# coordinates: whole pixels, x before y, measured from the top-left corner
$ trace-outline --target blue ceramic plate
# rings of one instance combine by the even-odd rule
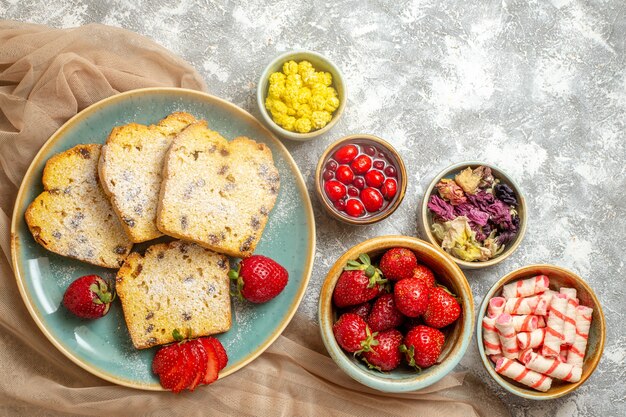
[[[41,178],[45,163],[51,156],[82,143],[104,143],[112,127],[132,122],[151,124],[176,111],[185,111],[207,121],[210,127],[229,139],[239,136],[248,136],[269,146],[280,174],[281,186],[277,201],[256,252],[274,258],[289,271],[289,283],[280,295],[266,304],[254,305],[233,300],[233,326],[229,331],[218,336],[228,352],[229,362],[219,377],[233,373],[260,355],[281,333],[293,316],[303,296],[310,276],[315,245],[315,228],[311,204],[302,176],[286,148],[250,114],[228,102],[201,92],[171,88],[152,88],[131,91],[108,98],[89,107],[71,119],[52,136],[35,157],[21,184],[12,220],[12,260],[21,295],[34,320],[51,342],[72,361],[95,375],[117,384],[148,390],[162,390],[158,380],[151,372],[151,363],[156,349],[136,350],[131,343],[119,302],[114,303],[108,315],[95,321],[87,321],[73,317],[60,305],[65,289],[74,279],[86,274],[96,274],[112,279],[117,271],[101,268],[49,252],[34,241],[23,218],[28,205],[42,190]],[[146,244],[135,246],[139,250],[145,248]]]

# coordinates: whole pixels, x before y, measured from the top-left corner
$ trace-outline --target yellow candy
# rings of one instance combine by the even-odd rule
[[[312,125],[311,120],[307,118],[303,117],[297,119],[294,125],[296,132],[303,133],[307,133],[311,131]]]
[[[336,90],[332,86],[332,75],[327,72],[317,72],[311,63],[307,61],[302,61],[298,63],[294,61],[288,61],[283,64],[282,72],[272,73],[269,78],[268,96],[265,103],[265,107],[270,113],[275,122],[287,130],[302,133],[307,133],[315,129],[319,129],[327,125],[332,118],[332,114],[340,105]]]

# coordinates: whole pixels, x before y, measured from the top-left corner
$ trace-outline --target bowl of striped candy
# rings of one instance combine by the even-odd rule
[[[554,399],[571,393],[586,381],[597,367],[603,352],[606,331],[604,314],[598,299],[589,285],[580,277],[571,271],[557,266],[544,264],[527,266],[509,273],[494,284],[483,300],[478,313],[477,342],[482,361],[490,376],[506,390],[521,397],[537,400]]]

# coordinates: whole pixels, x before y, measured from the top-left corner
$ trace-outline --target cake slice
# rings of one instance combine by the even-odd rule
[[[47,162],[43,172],[44,191],[30,204],[25,213],[25,220],[35,240],[47,249],[58,254],[78,259],[96,265],[108,268],[119,268],[130,251],[133,244],[126,234],[109,200],[100,186],[98,179],[97,167],[101,146],[96,144],[86,144],[76,146],[64,152],[51,157]]]
[[[147,241],[162,236],[155,223],[158,198],[161,184],[161,179],[164,157],[175,136],[196,119],[188,113],[173,113],[154,125],[147,126],[135,123],[115,127],[111,132],[102,150],[99,162],[99,177],[105,193],[109,196],[115,210],[118,215],[129,238],[136,243]]]
[[[174,329],[184,336],[200,337],[227,331],[231,326],[231,314],[228,271],[229,267],[227,258],[192,243],[179,241],[157,244],[149,247],[143,256],[133,251],[116,275],[116,290],[121,302],[126,323],[134,346],[138,349],[174,342]]]
[[[200,121],[190,125],[176,137],[165,158],[163,177],[157,214],[157,226],[163,233],[183,239],[193,241],[209,249],[235,257],[246,257],[251,255],[259,241],[271,210],[275,203],[279,188],[279,174],[273,162],[271,151],[266,145],[245,137],[239,137],[229,142],[217,133],[208,129],[205,121]]]

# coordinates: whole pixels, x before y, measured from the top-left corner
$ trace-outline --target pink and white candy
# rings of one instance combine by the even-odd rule
[[[502,352],[501,346],[500,339],[498,332],[495,326],[496,318],[492,317],[484,317],[482,321],[483,333],[483,339],[485,354],[489,356],[494,355],[500,355]]]
[[[544,343],[542,347],[541,354],[546,357],[555,358],[559,356],[560,352],[560,347],[564,340],[563,331],[565,320],[565,316],[567,305],[567,297],[562,294],[556,294],[552,299],[548,316]]]
[[[538,328],[539,316],[531,315],[514,315],[512,316],[515,332],[529,332],[534,330]]]
[[[489,300],[488,307],[488,316],[491,317],[496,318],[503,313],[504,313],[504,309],[506,301],[505,297],[494,297]]]
[[[582,366],[585,354],[590,326],[592,318],[593,309],[585,306],[578,306],[576,309],[576,335],[573,343],[569,350],[567,358],[567,363],[577,366]]]
[[[530,332],[521,332],[517,334],[517,339],[518,347],[522,350],[530,348],[531,349],[540,347],[543,343],[546,329],[545,328],[538,328]]]
[[[570,382],[576,382],[580,380],[582,373],[582,368],[574,365],[561,362],[559,359],[553,358],[547,358],[531,351],[528,355],[521,359],[529,369],[536,371],[554,378]]]
[[[563,343],[567,345],[572,345],[574,341],[576,333],[576,309],[579,305],[578,301],[575,297],[575,292],[573,297],[564,293],[568,298],[568,302],[565,314],[565,321],[563,331],[564,339]]]
[[[546,315],[550,303],[545,298],[537,296],[531,296],[533,297],[515,298],[508,298],[505,304],[504,312],[509,314],[524,315],[532,314],[537,315]]]
[[[502,296],[508,299],[511,298],[527,297],[545,292],[549,287],[549,278],[545,275],[539,275],[532,278],[517,281],[503,286]]]
[[[516,360],[505,358],[507,357],[502,357],[496,362],[495,371],[498,373],[513,379],[518,382],[540,391],[544,392],[550,389],[552,381],[550,377],[534,371],[527,368]]]
[[[519,348],[517,344],[516,333],[514,328],[512,316],[508,314],[504,313],[497,318],[495,322],[495,326],[498,332],[503,356],[512,359],[517,359]]]

